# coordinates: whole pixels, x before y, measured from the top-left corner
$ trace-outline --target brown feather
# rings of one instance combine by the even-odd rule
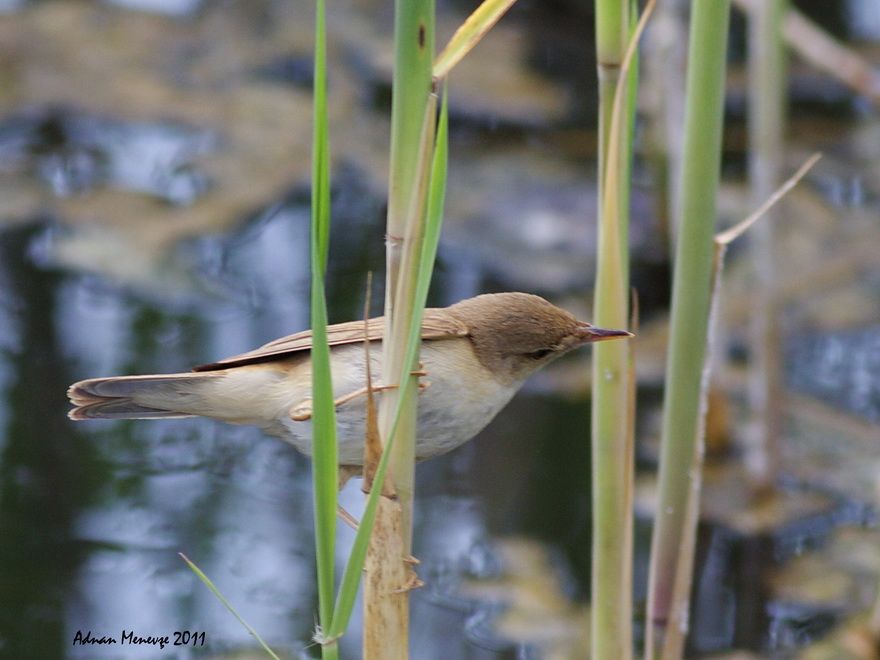
[[[73,420],[96,419],[139,419],[188,417],[192,415],[174,410],[148,406],[134,399],[149,392],[175,392],[178,384],[189,386],[218,378],[219,374],[195,374],[190,373],[154,375],[105,377],[88,379],[72,384],[67,393],[70,401],[77,407],[68,412],[68,417]]]
[[[108,398],[85,405],[81,405],[68,412],[68,418],[77,421],[92,419],[133,419],[184,418],[194,416],[188,414],[171,411],[149,408],[135,403],[130,399],[112,399]]]
[[[311,349],[312,343],[312,334],[310,329],[274,340],[254,350],[211,363],[194,367],[195,372],[211,371],[270,361],[292,356]],[[421,339],[426,340],[433,340],[463,337],[469,334],[468,326],[462,321],[450,315],[445,309],[430,308],[425,310],[421,327]],[[335,346],[362,342],[364,338],[364,321],[353,321],[328,326],[328,342],[330,346]],[[383,339],[384,329],[384,317],[375,317],[366,322],[369,341],[377,341]]]

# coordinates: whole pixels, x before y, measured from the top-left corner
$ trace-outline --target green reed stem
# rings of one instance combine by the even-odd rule
[[[412,324],[408,329],[405,355],[402,363],[408,365],[417,359],[420,346],[420,327],[436,256],[441,226],[445,193],[448,153],[448,104],[445,93],[435,140],[427,190],[425,229],[422,238],[413,307],[415,311]],[[349,561],[345,569],[329,636],[335,637],[341,634],[347,626],[354,606],[358,586],[365,562],[372,529],[376,517],[381,496],[380,484],[384,482],[398,437],[403,410],[402,404],[398,404],[394,412],[386,443],[374,477],[374,486],[368,497],[366,508],[362,516]],[[397,374],[403,399],[415,389],[415,380],[405,372]],[[400,657],[407,649],[390,648],[386,638],[385,657]]]
[[[400,274],[404,253],[404,240],[418,181],[420,150],[423,125],[432,84],[431,71],[434,52],[434,0],[395,0],[395,60],[393,86],[389,202],[387,222],[386,296],[385,301],[386,324],[385,335],[388,341],[383,344],[383,380],[393,382],[403,367],[406,334],[399,329],[408,325],[393,327],[395,316],[400,313],[410,320],[413,311],[410,302],[407,309],[395,310],[398,288],[405,280]],[[392,476],[395,488],[403,491],[404,526],[407,547],[411,544],[411,520],[415,415],[415,398],[406,403],[412,412],[404,412],[401,441],[392,460]],[[391,415],[398,396],[393,391],[383,397],[380,412],[380,430],[383,438],[387,438]],[[402,299],[412,299],[411,294]]]
[[[601,660],[619,660],[631,657],[631,588],[632,536],[627,527],[631,515],[626,511],[632,481],[630,407],[629,342],[607,342],[593,347],[592,432],[593,478],[592,619],[592,657]],[[635,95],[630,76],[635,75],[633,66],[626,78],[621,78],[621,69],[629,41],[634,14],[630,2],[596,0],[596,34],[600,100],[599,125],[599,188],[597,273],[593,315],[597,326],[623,328],[628,326],[629,305],[628,238],[630,177],[631,121]],[[617,105],[618,116],[615,123],[615,96],[623,94]]]
[[[400,375],[414,370],[413,363],[405,363],[407,335],[417,313],[413,303],[413,270],[403,270],[406,254],[420,249],[418,238],[424,218],[417,204],[420,168],[421,148],[431,86],[431,70],[434,54],[434,0],[396,0],[394,37],[395,51],[392,97],[391,148],[386,246],[385,323],[382,362],[382,381],[401,385],[382,396],[379,407],[379,431],[384,444],[388,444],[392,425],[399,414],[397,437],[390,458],[390,478],[398,498],[393,502],[385,498],[380,502],[367,559],[367,572],[364,589],[364,656],[367,660],[406,657],[408,644],[408,592],[402,589],[406,570],[401,560],[411,553],[415,463],[416,389],[404,388]],[[382,488],[383,481],[375,481],[374,488]]]
[[[686,91],[685,135],[682,180],[682,214],[676,246],[659,477],[659,499],[652,541],[645,658],[673,658],[681,656],[680,642],[687,627],[687,603],[689,595],[691,566],[678,561],[684,540],[694,536],[688,525],[696,525],[696,516],[687,517],[688,494],[700,480],[692,471],[695,455],[702,452],[703,433],[700,400],[702,376],[705,362],[712,279],[713,241],[716,195],[719,182],[729,7],[729,0],[694,0],[692,6]],[[679,616],[672,619],[673,609]]]
[[[315,30],[312,189],[311,240],[311,320],[313,340],[311,355],[312,368],[313,494],[320,628],[325,631],[330,627],[333,614],[335,545],[338,480],[338,458],[335,411],[330,365],[330,352],[327,336],[327,315],[324,285],[329,247],[330,221],[330,182],[326,71],[326,37],[324,0],[317,0]],[[322,656],[326,660],[338,657],[336,640],[322,640],[320,632],[315,636],[322,642]]]

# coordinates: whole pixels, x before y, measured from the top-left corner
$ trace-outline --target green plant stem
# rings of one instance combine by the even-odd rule
[[[405,337],[400,331],[401,325],[393,326],[398,313],[408,318],[411,310],[396,310],[397,290],[401,281],[400,273],[404,249],[403,243],[417,185],[418,160],[423,126],[432,80],[431,72],[434,49],[434,0],[395,0],[395,60],[393,86],[391,151],[387,232],[385,317],[386,321],[385,336],[389,340],[383,344],[383,380],[393,383],[402,367],[401,359]],[[392,478],[399,495],[412,491],[412,461],[415,421],[413,397],[411,401],[412,413],[404,413],[399,432],[401,440],[392,459]],[[386,439],[396,398],[392,391],[391,396],[384,396],[380,408],[380,433]],[[404,503],[404,533],[408,535],[407,545],[411,544],[411,497],[408,505]]]
[[[423,242],[414,307],[416,315],[410,328],[404,363],[411,363],[416,360],[419,353],[421,316],[425,306],[438,246],[442,220],[447,174],[448,148],[448,99],[444,88],[444,98],[437,129],[437,136],[432,161],[427,203],[427,219]],[[329,638],[334,639],[341,635],[347,627],[352,613],[379,502],[381,489],[375,487],[367,498],[367,502],[342,579],[335,607],[332,626],[328,633]],[[374,478],[375,483],[384,483],[392,448],[396,438],[401,409],[395,411],[386,446],[379,461]],[[415,378],[402,378],[401,390],[415,389]]]
[[[392,97],[391,165],[386,240],[385,340],[383,344],[382,379],[384,383],[399,383],[400,374],[413,371],[416,365],[405,363],[408,332],[414,317],[414,270],[404,271],[405,254],[416,249],[415,264],[419,261],[420,233],[424,206],[419,204],[420,173],[425,174],[419,160],[426,157],[421,148],[432,82],[431,71],[434,54],[434,0],[395,0],[395,56]],[[387,443],[399,400],[401,405],[396,438],[390,454],[390,477],[397,499],[381,498],[366,561],[367,573],[364,589],[364,657],[370,660],[408,657],[408,593],[405,588],[403,559],[411,554],[416,416],[416,389],[400,387],[383,395],[379,407],[379,428],[383,443]],[[430,125],[436,120],[431,112]]]
[[[407,658],[408,638],[408,592],[415,578],[411,567],[403,560],[411,555],[412,509],[414,494],[414,481],[417,399],[416,388],[399,386],[383,397],[380,405],[388,407],[390,423],[383,437],[390,438],[392,428],[396,426],[395,444],[386,441],[392,473],[391,484],[395,497],[382,496],[379,500],[376,519],[366,563],[365,592],[365,619],[369,622],[364,631],[364,657],[368,659]],[[398,367],[390,382],[411,385],[417,378],[411,374],[418,368],[418,352],[409,354],[408,343],[413,327],[418,330],[423,309],[417,306],[415,296],[422,255],[425,230],[425,211],[434,138],[436,111],[436,96],[431,95],[431,102],[426,106],[412,199],[403,238],[403,250],[394,307],[396,314],[392,322],[390,364]],[[389,487],[385,481],[375,480],[373,490]],[[420,346],[420,331],[412,335]]]
[[[334,398],[330,370],[330,353],[327,337],[327,315],[324,285],[329,245],[330,221],[330,187],[326,71],[326,37],[324,0],[316,0],[314,64],[314,84],[311,241],[311,318],[313,345],[311,353],[312,374],[313,439],[312,444],[313,472],[313,496],[320,627],[325,631],[331,624],[334,602],[334,577],[338,457]],[[322,644],[322,653],[325,660],[337,657],[336,643]]]
[[[682,638],[687,626],[686,618],[691,566],[679,562],[682,543],[689,537],[687,507],[688,498],[700,478],[691,471],[695,455],[702,452],[701,380],[705,362],[710,301],[715,203],[719,180],[729,6],[729,0],[695,0],[692,5],[689,45],[682,183],[682,214],[676,246],[659,477],[658,507],[652,541],[647,620],[646,658],[675,657],[666,653],[666,636]],[[679,617],[672,618],[673,604]],[[691,516],[690,525],[696,524],[695,516]]]
[[[609,342],[595,345],[593,352],[592,436],[593,474],[592,629],[592,657],[601,660],[621,660],[631,656],[631,534],[627,528],[630,517],[626,510],[632,478],[631,451],[627,448],[631,439],[630,412],[629,342]],[[633,22],[629,2],[598,0],[596,4],[596,37],[600,97],[599,192],[597,272],[593,317],[598,326],[623,328],[628,326],[628,233],[630,138],[629,123],[635,87],[619,77]],[[620,84],[625,85],[625,99],[616,131],[612,131],[616,94]]]

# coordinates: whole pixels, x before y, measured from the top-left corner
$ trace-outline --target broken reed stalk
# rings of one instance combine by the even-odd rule
[[[421,244],[414,244],[413,224],[422,222],[422,214],[411,216],[419,193],[419,161],[428,108],[434,50],[434,0],[396,0],[394,33],[395,53],[392,100],[391,164],[387,223],[385,321],[382,362],[382,381],[394,384],[403,372],[408,330],[412,313],[412,273],[404,270],[405,253]],[[401,403],[402,409],[390,462],[390,479],[397,499],[381,496],[367,555],[364,589],[364,658],[370,660],[406,658],[408,654],[409,601],[406,581],[410,571],[403,561],[411,554],[417,390],[409,387],[409,393]],[[379,428],[383,443],[387,441],[402,389],[385,393],[379,405]],[[433,128],[434,116],[431,112],[429,123]],[[376,483],[373,488],[382,488],[384,484]],[[415,371],[415,363],[406,370]]]
[[[748,398],[754,421],[746,428],[744,459],[747,474],[755,491],[762,492],[772,488],[776,481],[783,400],[777,308],[777,281],[775,265],[776,234],[772,217],[754,227],[749,244],[753,261],[752,314],[749,330],[750,348]],[[749,9],[748,17],[749,129],[749,182],[753,201],[757,203],[767,198],[778,185],[784,160],[785,103],[787,87],[785,53],[781,32],[782,21],[787,5],[786,0],[765,0]]]
[[[701,399],[701,386],[706,354],[712,280],[713,242],[716,192],[719,185],[729,11],[729,0],[693,0],[689,42],[682,182],[682,212],[676,244],[668,357],[667,361],[659,475],[659,495],[651,548],[645,654],[646,659],[679,657],[686,632],[691,566],[679,559],[693,554],[683,550],[683,543],[692,539],[696,516],[687,512],[689,494],[699,485],[699,477],[691,470],[701,454],[703,437]]]

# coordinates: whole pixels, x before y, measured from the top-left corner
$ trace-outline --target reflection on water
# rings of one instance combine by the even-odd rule
[[[148,194],[174,204],[190,204],[208,188],[207,176],[191,163],[194,159],[209,152],[216,147],[216,138],[208,131],[192,129],[166,122],[128,122],[76,113],[69,109],[51,109],[7,118],[0,124],[0,159],[4,171],[34,176],[48,185],[56,195],[71,196],[103,185]]]
[[[5,385],[0,414],[5,426],[2,469],[3,583],[20,609],[1,608],[5,619],[0,632],[8,650],[34,653],[33,639],[41,639],[43,657],[58,656],[79,629],[101,636],[134,627],[144,635],[182,629],[206,631],[211,649],[249,647],[249,636],[185,567],[176,553],[184,552],[201,566],[270,642],[292,650],[308,646],[316,606],[313,576],[311,504],[308,463],[291,448],[250,428],[226,426],[200,419],[107,423],[68,423],[64,393],[69,382],[89,375],[173,371],[239,351],[307,325],[307,212],[300,206],[285,204],[232,236],[200,239],[188,247],[199,279],[218,295],[140,292],[32,262],[30,245],[47,229],[34,225],[0,234],[4,358],[0,362],[0,381]],[[444,609],[450,598],[439,590],[463,573],[478,575],[485,571],[485,525],[481,502],[468,489],[468,453],[420,467],[420,480],[427,485],[420,503],[417,544],[433,586],[419,593],[414,604],[417,629],[434,640],[459,634],[472,606],[460,603],[443,616],[437,616],[438,601]],[[365,272],[344,261],[337,270],[336,287],[356,282],[332,316],[353,318],[362,303]],[[357,513],[361,498],[355,486],[343,492],[343,503]],[[343,529],[340,568],[352,535]],[[358,233],[350,229],[338,242],[358,243]],[[451,479],[462,492],[457,495],[440,486]],[[89,648],[75,657],[100,657],[100,649]],[[357,616],[347,645],[358,644]]]
[[[788,363],[790,367],[788,377],[792,389],[810,394],[875,423],[880,423],[880,380],[876,377],[880,370],[880,326],[862,328],[832,333],[814,333],[801,337],[790,346]]]
[[[126,9],[142,11],[179,17],[189,16],[197,12],[204,2],[201,0],[108,0],[110,3]]]
[[[0,233],[0,347],[0,420],[4,424],[0,529],[3,535],[0,581],[17,608],[0,607],[0,633],[8,649],[32,656],[38,639],[42,657],[59,656],[78,630],[99,635],[134,628],[140,634],[168,633],[180,629],[206,631],[211,651],[251,647],[251,639],[176,556],[183,551],[207,572],[246,618],[274,646],[294,652],[309,647],[316,609],[309,464],[293,449],[250,428],[229,426],[197,418],[151,422],[67,422],[64,392],[69,382],[92,375],[175,371],[241,351],[307,325],[307,209],[292,198],[264,212],[232,235],[196,238],[179,249],[191,271],[182,284],[137,291],[92,276],[62,271],[32,248],[48,229],[35,224]],[[492,632],[497,603],[478,603],[457,594],[464,576],[495,576],[504,571],[492,553],[491,535],[526,535],[550,543],[567,592],[578,599],[588,598],[590,527],[586,404],[527,390],[474,443],[420,466],[415,548],[427,586],[413,595],[413,639],[425,652],[418,657],[515,657],[522,649]],[[699,651],[784,645],[804,641],[798,630],[819,630],[830,614],[826,608],[784,620],[791,611],[760,588],[791,533],[777,539],[740,537],[715,526],[701,527],[691,644]],[[366,269],[381,267],[382,248],[363,250],[370,227],[339,193],[331,284],[334,321],[360,315]],[[443,269],[459,256],[443,253],[435,298],[440,305],[491,287],[475,261],[469,268]],[[355,483],[342,492],[342,504],[358,516],[363,501]],[[342,650],[355,656],[362,624],[358,610]],[[342,527],[338,560],[341,571],[353,533]],[[101,649],[89,648],[72,657],[102,657]],[[649,532],[640,522],[642,563]]]
[[[0,418],[4,421],[0,484],[0,560],[4,606],[0,608],[0,636],[7,657],[57,657],[66,633],[62,612],[66,609],[80,567],[90,551],[90,544],[76,535],[77,517],[82,508],[98,502],[101,485],[108,475],[91,446],[64,421],[64,383],[71,375],[57,342],[57,327],[52,321],[57,305],[57,274],[35,271],[22,258],[31,230],[5,232],[0,247],[0,270],[4,287],[2,298],[3,355],[1,361],[4,387]]]

